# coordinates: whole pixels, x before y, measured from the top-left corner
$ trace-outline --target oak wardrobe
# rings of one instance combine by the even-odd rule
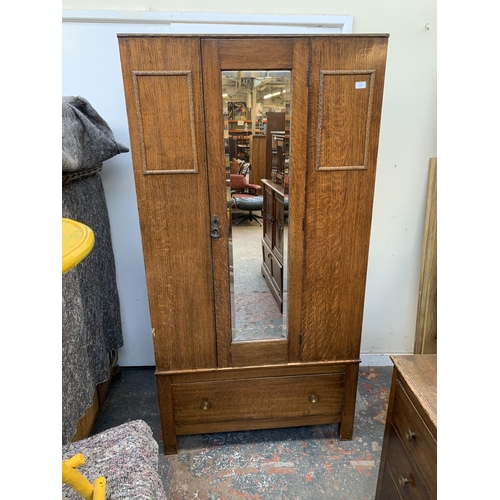
[[[177,453],[177,435],[338,423],[340,440],[352,440],[369,243],[388,35],[198,36],[151,34],[118,34],[147,284],[165,454]],[[286,243],[284,332],[273,338],[235,340],[232,238],[228,165],[224,148],[223,76],[240,73],[251,77],[240,80],[256,89],[284,71],[289,78],[289,180]]]

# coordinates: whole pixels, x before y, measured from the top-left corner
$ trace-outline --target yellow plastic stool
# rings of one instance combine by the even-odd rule
[[[72,457],[62,462],[62,482],[68,485],[76,491],[81,496],[86,500],[105,500],[106,492],[106,481],[105,477],[100,477],[95,480],[93,485],[78,471],[75,469],[85,463],[85,457],[81,454],[77,454]]]
[[[62,273],[64,274],[82,261],[90,252],[95,244],[94,232],[86,225],[71,219],[62,218]]]
[[[77,265],[89,254],[93,247],[95,239],[93,231],[87,226],[79,222],[69,219],[62,218],[62,273],[65,273]],[[84,464],[86,460],[82,454],[77,454],[69,459],[62,462],[62,482],[68,485],[86,500],[105,500],[106,484],[106,479],[103,477],[96,478],[93,486],[76,468]]]

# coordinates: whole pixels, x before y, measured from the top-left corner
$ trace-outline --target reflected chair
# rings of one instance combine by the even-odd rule
[[[260,193],[261,189],[260,185],[248,183],[244,175],[236,174],[230,174],[230,186],[232,198],[234,201],[234,208],[239,210],[248,211],[248,213],[241,217],[235,220],[235,224],[239,225],[242,221],[247,220],[251,221],[255,219],[262,227],[262,224],[259,219],[262,219],[262,216],[254,215],[254,211],[262,211],[263,207],[263,197]]]
[[[244,176],[245,176],[248,174],[249,174],[251,168],[251,164],[246,162],[242,162],[241,164],[240,162],[240,167],[238,173]]]

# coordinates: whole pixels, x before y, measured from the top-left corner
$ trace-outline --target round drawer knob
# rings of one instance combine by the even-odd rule
[[[398,481],[401,488],[405,487],[406,484],[410,483],[410,479],[407,478],[402,475],[400,475]]]
[[[406,428],[405,431],[405,439],[410,442],[414,439],[415,439],[416,435],[415,433],[408,428]]]
[[[318,396],[314,394],[309,396],[309,401],[312,403],[316,403],[318,400]]]
[[[208,401],[204,401],[201,406],[201,409],[205,411],[209,409],[210,409],[211,406],[209,402]]]

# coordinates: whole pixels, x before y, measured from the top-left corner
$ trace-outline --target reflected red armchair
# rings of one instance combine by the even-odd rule
[[[259,194],[262,186],[248,183],[244,175],[236,174],[230,174],[230,184],[231,194],[234,201],[235,208],[242,210],[248,211],[248,214],[238,219],[234,224],[239,225],[243,220],[256,221],[261,225],[263,224],[258,220],[263,217],[253,214],[253,211],[263,210],[263,196]]]
[[[246,177],[244,175],[236,174],[230,174],[230,188],[232,193],[242,193],[254,195],[259,194],[261,190],[261,186],[256,184],[251,184],[246,181]]]

